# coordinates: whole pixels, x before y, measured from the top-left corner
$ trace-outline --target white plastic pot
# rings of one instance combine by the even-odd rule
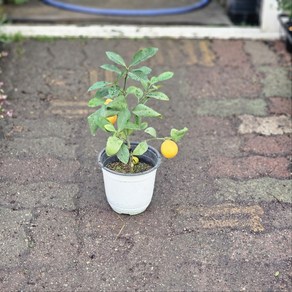
[[[105,189],[107,200],[112,209],[119,214],[124,214],[135,215],[144,212],[150,203],[153,195],[156,173],[157,169],[161,162],[161,157],[158,151],[150,145],[148,149],[144,154],[139,157],[140,161],[145,162],[153,166],[152,168],[145,172],[132,174],[125,174],[114,171],[106,167],[106,165],[117,160],[116,156],[109,157],[106,155],[105,148],[99,155],[98,162],[102,169]],[[139,143],[133,142],[130,146],[134,147]]]

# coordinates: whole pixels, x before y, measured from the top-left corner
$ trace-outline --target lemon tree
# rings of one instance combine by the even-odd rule
[[[129,64],[126,63],[123,57],[114,52],[106,52],[107,57],[112,63],[102,65],[101,68],[115,73],[116,77],[113,82],[99,81],[93,84],[87,91],[95,91],[94,97],[88,101],[88,106],[97,108],[95,112],[88,116],[88,121],[91,133],[95,135],[98,129],[107,132],[109,135],[106,145],[106,155],[111,156],[116,155],[119,160],[123,163],[132,165],[137,162],[137,157],[145,153],[148,148],[148,142],[155,139],[162,140],[168,143],[172,142],[176,145],[177,142],[182,139],[188,129],[184,128],[180,130],[175,129],[171,129],[169,137],[159,137],[155,128],[151,127],[148,123],[150,118],[162,118],[162,114],[147,104],[149,100],[155,100],[163,102],[168,101],[169,97],[160,90],[160,83],[173,78],[173,72],[164,72],[156,76],[150,76],[152,69],[147,66],[141,66],[141,63],[154,56],[158,50],[157,48],[149,47],[137,51],[133,56]],[[142,131],[148,134],[149,138],[142,141],[133,149],[131,149],[131,136],[137,131]],[[136,101],[135,105],[129,105],[128,98],[133,95]],[[175,156],[177,152],[173,155],[164,154],[170,150],[161,152],[166,158],[171,158]],[[133,81],[129,87],[128,84],[130,78]]]

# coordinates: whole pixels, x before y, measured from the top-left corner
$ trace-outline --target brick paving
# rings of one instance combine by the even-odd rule
[[[291,291],[291,242],[292,238],[291,185],[291,57],[285,51],[282,42],[203,40],[183,40],[157,39],[129,40],[125,39],[95,40],[82,39],[41,41],[29,40],[2,45],[2,49],[8,52],[8,57],[0,60],[2,74],[0,78],[9,97],[14,116],[0,121],[0,227],[0,291],[256,291]],[[113,50],[128,58],[137,48],[154,45],[160,49],[156,59],[150,62],[156,73],[165,70],[175,71],[175,78],[164,87],[171,99],[169,103],[161,103],[159,111],[164,113],[164,120],[154,120],[153,125],[160,133],[167,134],[168,128],[188,126],[190,132],[179,146],[179,154],[174,160],[164,161],[158,171],[153,201],[143,214],[131,217],[114,213],[106,202],[101,172],[96,163],[97,154],[104,146],[107,136],[102,132],[96,137],[90,137],[86,119],[91,110],[85,105],[90,96],[86,92],[90,84],[99,79],[111,80],[113,75],[104,73],[99,67],[105,60],[104,51]]]
[[[270,98],[269,99],[269,110],[271,114],[285,114],[289,116],[291,116],[292,114],[292,100],[290,99],[279,97],[272,97]]]

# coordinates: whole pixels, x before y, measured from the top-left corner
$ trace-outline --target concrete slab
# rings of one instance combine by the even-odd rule
[[[283,115],[279,116],[263,117],[256,117],[249,115],[243,115],[239,117],[242,122],[239,127],[239,133],[244,134],[254,133],[261,134],[266,136],[275,135],[279,135],[288,134],[292,132],[291,123],[291,119],[288,117]]]
[[[0,183],[1,190],[4,190],[1,199],[1,204],[11,208],[18,209],[26,208],[25,209],[49,207],[62,209],[65,210],[75,210],[74,202],[74,198],[77,197],[79,190],[78,186],[74,184],[70,184],[66,185],[51,182],[35,183],[23,185],[15,184],[17,183],[12,184],[5,182],[7,183]]]
[[[20,264],[22,255],[26,253],[30,247],[33,242],[27,231],[32,217],[32,213],[27,210],[21,210],[19,211],[1,207],[0,211],[1,221],[1,230],[2,230],[0,239],[1,243],[0,255],[1,257],[1,269],[6,269],[18,267]]]

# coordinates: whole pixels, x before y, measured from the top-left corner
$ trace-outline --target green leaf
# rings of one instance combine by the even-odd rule
[[[108,89],[108,93],[110,97],[115,97],[119,95],[121,91],[120,87],[118,86],[113,86],[109,88]]]
[[[158,50],[157,48],[149,47],[150,48],[145,48],[138,51],[137,51],[133,57],[132,61],[130,65],[131,66],[135,66],[140,63],[150,58],[156,54]]]
[[[127,88],[127,94],[132,94],[136,96],[137,98],[141,98],[143,96],[143,92],[140,88],[133,86],[131,86]]]
[[[108,105],[104,105],[99,109],[100,113],[100,116],[104,118],[115,115],[120,111],[117,110],[108,108]]]
[[[141,122],[140,128],[141,130],[145,130],[148,126],[148,123],[147,122],[143,122],[142,124]]]
[[[96,107],[104,104],[105,100],[102,98],[95,97],[91,99],[90,99],[88,103],[88,107]]]
[[[98,89],[95,93],[94,97],[99,98],[103,98],[107,96],[108,96],[108,87],[106,87],[104,88]]]
[[[114,65],[110,64],[105,64],[101,66],[101,68],[108,71],[115,72],[119,74],[123,73],[122,72],[119,68]]]
[[[120,95],[108,104],[106,105],[108,109],[109,108],[114,110],[118,110],[118,111],[123,109],[127,107],[127,104],[124,96],[122,95]]]
[[[117,157],[122,163],[127,164],[129,160],[130,155],[128,147],[124,144],[123,143],[120,149],[117,154]]]
[[[153,85],[154,84],[158,82],[158,78],[154,76],[150,79],[150,81]]]
[[[107,131],[112,132],[116,132],[115,128],[110,122],[108,125],[107,123],[104,127]]]
[[[97,123],[98,118],[94,112],[93,114],[92,114],[87,118],[91,134],[94,136],[95,136],[96,132],[99,127],[98,121]]]
[[[139,125],[136,124],[131,122],[127,122],[125,126],[125,129],[132,130],[140,130],[141,129]]]
[[[146,81],[142,80],[140,81],[144,89],[146,90],[148,86],[149,82],[149,80]]]
[[[161,74],[157,77],[158,82],[167,80],[173,77],[174,73],[172,72],[165,72]]]
[[[169,100],[169,97],[165,94],[162,92],[150,92],[152,93],[148,93],[147,96],[148,97],[149,97],[160,100],[167,101]]]
[[[143,104],[138,104],[133,110],[132,112],[139,117],[159,117],[162,115],[149,107]]]
[[[89,116],[88,117],[88,122],[90,130],[92,135],[95,136],[95,134],[98,128],[99,128],[105,131],[104,126],[108,124],[109,122],[102,116],[101,115],[101,109],[98,110]]]
[[[145,74],[141,71],[136,71],[134,72],[128,72],[128,76],[132,79],[136,81],[140,81],[139,82],[143,81],[147,81],[148,79],[146,74]]]
[[[117,154],[121,147],[123,143],[124,142],[120,139],[114,136],[110,136],[107,141],[106,148],[106,153],[108,156],[112,156],[116,154]]]
[[[173,141],[174,140],[176,142],[177,142],[182,139],[188,130],[188,128],[184,127],[186,128],[180,129],[182,130],[172,129],[170,134]]]
[[[152,127],[147,127],[149,128],[145,129],[145,132],[152,136],[153,137],[155,137],[156,139],[157,135],[156,130]]]
[[[117,123],[118,127],[118,131],[122,131],[125,127],[131,116],[131,112],[126,108],[122,110],[121,110],[118,115]]]
[[[138,71],[142,71],[143,73],[147,75],[151,73],[152,71],[152,69],[146,66],[142,66],[142,67],[135,69],[132,70],[132,72]]]
[[[108,58],[109,59],[115,63],[116,63],[125,67],[126,67],[125,61],[124,60],[119,54],[112,52],[108,52],[110,51],[106,52],[106,54]]]
[[[90,91],[91,91],[106,87],[107,86],[111,83],[110,82],[100,81],[99,81],[95,83],[87,90]]]
[[[136,147],[133,152],[133,155],[141,155],[145,153],[148,149],[148,145],[146,141],[142,141],[144,142],[139,143]]]

